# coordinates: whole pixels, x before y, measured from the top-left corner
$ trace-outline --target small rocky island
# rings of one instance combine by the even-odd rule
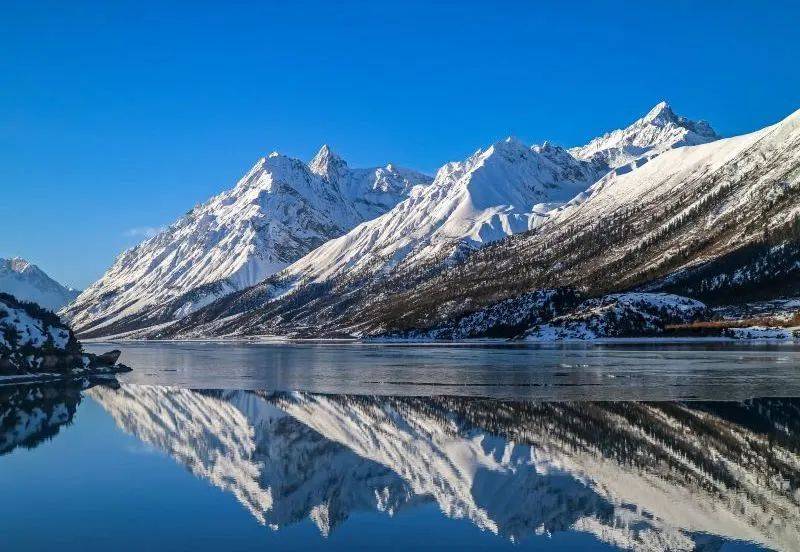
[[[84,352],[81,345],[70,328],[63,323],[57,315],[33,303],[21,301],[8,294],[0,293],[0,384],[30,381],[68,379],[72,378],[114,374],[130,371],[130,368],[118,362],[120,351],[112,351],[99,355]]]

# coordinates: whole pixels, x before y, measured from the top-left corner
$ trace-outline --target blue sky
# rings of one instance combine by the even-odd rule
[[[0,2],[0,257],[23,255],[66,284],[84,287],[103,273],[118,253],[140,240],[143,229],[168,224],[196,204],[233,185],[258,157],[274,150],[307,160],[326,141],[353,166],[393,163],[432,172],[446,161],[463,158],[477,148],[510,134],[532,144],[547,139],[563,145],[577,145],[602,132],[628,124],[664,98],[682,115],[707,119],[724,136],[743,133],[776,121],[800,107],[800,39],[800,9],[797,2],[501,2],[125,2]]]

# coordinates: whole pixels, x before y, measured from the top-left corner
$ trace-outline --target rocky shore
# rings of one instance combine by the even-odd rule
[[[118,362],[120,351],[111,351],[98,355],[84,352],[81,345],[70,328],[62,322],[57,315],[35,304],[20,301],[11,295],[0,293],[0,384],[30,381],[68,379],[72,378],[112,374],[130,371],[130,368]]]

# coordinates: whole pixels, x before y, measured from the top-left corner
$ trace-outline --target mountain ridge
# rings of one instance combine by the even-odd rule
[[[794,239],[791,229],[798,212],[795,199],[800,187],[797,166],[798,149],[797,112],[776,124],[744,136],[720,139],[707,123],[695,123],[677,115],[663,102],[624,130],[606,133],[650,148],[631,162],[613,168],[573,157],[568,150],[546,143],[531,148],[510,137],[478,150],[464,161],[444,164],[429,185],[409,187],[408,197],[380,216],[326,242],[276,274],[185,314],[133,321],[114,329],[139,337],[185,337],[271,335],[364,337],[425,332],[472,314],[480,321],[484,309],[503,304],[489,315],[495,328],[516,328],[529,317],[513,312],[515,301],[532,313],[557,312],[549,304],[528,301],[537,290],[575,289],[579,295],[562,294],[565,299],[635,291],[639,285],[680,294],[682,290],[655,285],[658,280],[769,238]],[[338,188],[346,164],[325,146],[310,164]],[[630,129],[640,129],[642,141],[631,139]],[[607,144],[615,153],[620,143],[616,138]],[[700,136],[702,143],[685,145]],[[537,324],[548,322],[536,313]],[[510,316],[508,323],[496,316]]]
[[[345,274],[326,282],[310,283],[285,296],[275,277],[168,329],[148,334],[154,337],[173,336],[279,334],[372,336],[413,330],[422,332],[500,302],[513,300],[535,290],[574,286],[593,296],[627,291],[757,242],[768,232],[773,240],[783,236],[790,240],[800,189],[798,112],[777,123],[751,134],[668,150],[632,170],[609,172],[586,191],[548,214],[547,220],[528,232],[505,238],[474,251],[452,265],[415,267],[412,271],[393,270],[372,279],[354,279]]]
[[[398,201],[417,184],[428,182],[428,177],[414,171],[383,168],[349,170],[342,160],[340,177],[347,176],[353,187],[347,193],[364,191],[374,184],[375,192],[357,201],[340,190],[339,182],[322,178],[301,161],[274,152],[259,159],[234,187],[197,206],[160,233],[121,254],[110,269],[61,312],[79,332],[109,326],[131,317],[157,317],[162,315],[164,304],[171,303],[169,316],[183,316],[226,294],[255,284],[326,241],[344,233],[367,217]]]
[[[54,280],[36,265],[19,257],[8,259],[0,258],[0,292],[7,293],[23,301],[30,301],[55,312],[76,298],[81,292],[65,286]]]

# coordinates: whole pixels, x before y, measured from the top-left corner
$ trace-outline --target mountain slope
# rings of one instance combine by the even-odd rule
[[[0,291],[15,296],[18,300],[34,302],[49,310],[56,311],[72,301],[79,295],[79,291],[64,286],[54,280],[36,266],[21,258],[4,259],[0,258]]]
[[[223,295],[255,284],[332,238],[344,233],[367,217],[382,213],[410,193],[414,185],[428,183],[429,177],[390,166],[373,169],[352,170],[325,145],[309,165],[275,153],[261,159],[233,188],[196,207],[158,235],[123,253],[105,275],[62,312],[78,332],[85,333],[102,328],[107,334],[127,325],[147,325],[182,316]]]
[[[800,214],[800,110],[779,123],[748,135],[667,151],[636,170],[624,174],[610,173],[584,194],[557,212],[535,231],[475,252],[465,263],[406,292],[394,294],[370,308],[376,317],[366,325],[374,329],[395,326],[428,326],[437,317],[448,318],[462,311],[518,295],[519,291],[548,287],[574,286],[593,294],[629,289],[648,284],[657,289],[659,279],[679,275],[754,244],[799,239],[797,219]]]

